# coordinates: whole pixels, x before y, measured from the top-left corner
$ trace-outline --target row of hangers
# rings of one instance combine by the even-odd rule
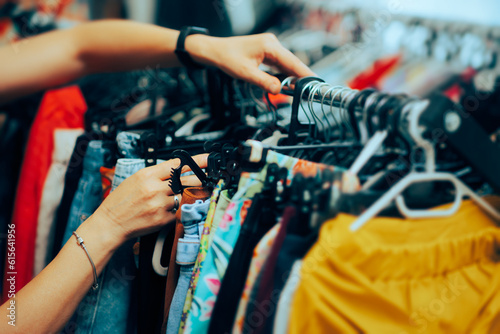
[[[449,216],[457,212],[464,197],[472,199],[494,219],[499,221],[500,214],[456,175],[446,171],[437,171],[436,154],[436,146],[447,146],[467,162],[497,193],[500,189],[500,178],[497,172],[500,162],[499,149],[479,123],[459,106],[446,98],[439,95],[423,100],[402,95],[391,95],[369,90],[357,91],[342,87],[334,87],[327,85],[317,78],[288,78],[283,81],[283,92],[294,96],[289,136],[296,141],[301,127],[311,133],[311,126],[321,126],[310,107],[309,124],[301,124],[295,116],[298,111],[298,105],[305,100],[308,105],[315,102],[337,108],[338,125],[348,130],[345,135],[340,134],[339,139],[327,144],[320,144],[332,150],[343,147],[347,139],[364,147],[349,168],[349,172],[356,175],[366,167],[367,163],[383,149],[391,151],[391,146],[399,141],[407,141],[407,154],[421,153],[422,158],[418,164],[409,164],[409,172],[388,189],[383,196],[365,211],[352,226],[352,230],[357,230],[391,203],[395,203],[401,215],[408,218],[419,218]],[[452,208],[443,211],[412,210],[406,205],[402,193],[413,185],[427,182],[447,182],[452,184],[454,197]],[[365,183],[364,190],[376,183],[376,178],[382,178],[380,174]],[[264,159],[267,149],[279,150],[279,147],[267,147],[262,150]],[[316,145],[309,145],[303,149],[318,149]],[[307,184],[314,184],[312,179],[303,184],[307,190]],[[320,185],[315,185],[316,189],[321,189]],[[247,153],[247,157],[256,153]]]
[[[442,169],[438,162],[437,146],[450,148],[470,165],[497,193],[500,189],[500,178],[496,171],[500,163],[499,149],[489,136],[476,121],[450,100],[440,95],[424,100],[407,96],[385,94],[370,89],[358,91],[343,87],[328,85],[318,78],[284,78],[282,82],[282,93],[294,96],[287,137],[282,145],[270,146],[259,142],[243,143],[236,147],[228,143],[206,143],[205,151],[209,153],[207,170],[201,170],[186,151],[176,150],[171,155],[181,160],[180,166],[172,172],[170,183],[174,193],[181,193],[184,188],[180,180],[180,174],[183,166],[189,166],[204,186],[214,187],[220,179],[224,179],[227,188],[234,192],[237,188],[240,171],[260,171],[266,164],[266,154],[271,150],[286,153],[291,150],[310,151],[324,150],[328,152],[356,148],[354,160],[347,166],[349,174],[358,175],[372,162],[385,154],[390,155],[393,160],[398,156],[420,156],[415,163],[407,163],[407,168],[391,186],[369,203],[362,203],[365,209],[351,226],[352,231],[358,230],[374,217],[391,206],[395,206],[401,216],[411,219],[450,216],[457,212],[464,198],[470,198],[495,220],[500,221],[500,213],[480,196],[456,174]],[[285,204],[296,206],[303,217],[300,221],[310,221],[309,225],[294,227],[300,230],[319,227],[322,222],[340,212],[345,202],[333,185],[342,177],[342,172],[323,171],[320,179],[297,176],[291,182],[287,182],[287,171],[271,163],[267,168],[267,174],[262,195],[263,212],[278,214]],[[451,208],[444,210],[411,209],[404,197],[412,187],[431,183],[447,183],[452,185]],[[318,120],[319,116],[314,114],[313,103],[328,107],[338,122],[329,124],[333,135],[329,136]],[[369,191],[389,173],[394,172],[388,163],[367,179],[360,192]],[[305,112],[310,112],[308,125],[299,121],[298,112],[303,103],[308,107],[301,109]],[[159,257],[155,256],[152,265],[160,271]],[[430,190],[424,186],[419,188],[427,198]],[[309,144],[307,140],[315,137],[322,142]],[[441,130],[439,138],[435,136],[437,130]],[[354,196],[348,200],[357,201]]]

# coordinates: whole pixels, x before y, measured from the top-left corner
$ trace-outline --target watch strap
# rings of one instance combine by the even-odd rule
[[[209,35],[208,29],[197,27],[190,26],[184,26],[181,30],[178,38],[176,47],[175,52],[179,60],[186,68],[199,69],[203,69],[204,66],[194,61],[190,55],[185,48],[185,41],[188,36],[196,34],[200,34]]]

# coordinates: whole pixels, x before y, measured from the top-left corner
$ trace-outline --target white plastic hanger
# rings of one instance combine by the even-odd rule
[[[358,175],[361,170],[368,162],[377,152],[382,146],[384,142],[388,135],[388,131],[385,129],[380,129],[375,132],[373,136],[368,139],[361,139],[362,143],[366,143],[365,146],[358,156],[349,169],[349,172],[354,175]],[[370,95],[367,100],[366,105],[369,99],[377,97],[380,93],[376,92]],[[363,116],[363,123],[368,122],[367,114],[365,109]],[[404,109],[408,110],[412,108],[413,104],[409,104],[404,107],[402,114],[404,116]],[[362,137],[367,135],[360,129]]]
[[[154,270],[159,276],[166,277],[168,272],[168,265],[167,267],[163,267],[161,263],[161,259],[164,243],[169,230],[172,228],[168,227],[164,227],[160,232],[158,236],[156,241],[152,258],[152,266]]]
[[[453,174],[442,172],[435,172],[435,153],[433,144],[429,141],[424,139],[421,134],[422,130],[419,128],[418,123],[421,113],[425,108],[425,104],[419,103],[415,103],[409,113],[409,133],[418,147],[424,149],[425,155],[425,172],[411,171],[407,176],[402,179],[378,200],[355,221],[350,227],[351,231],[357,231],[395,200],[399,211],[404,217],[413,219],[437,217],[445,217],[453,215],[458,211],[465,196],[472,200],[496,221],[500,221],[500,213]],[[432,181],[446,181],[451,183],[455,189],[455,199],[452,206],[448,209],[444,210],[411,210],[406,206],[402,193],[412,184]]]

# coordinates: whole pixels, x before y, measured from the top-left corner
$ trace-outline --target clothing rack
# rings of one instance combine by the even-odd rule
[[[449,145],[480,174],[481,174],[496,191],[500,191],[500,176],[497,171],[500,166],[500,148],[492,142],[488,133],[473,117],[460,106],[443,96],[435,95],[423,101],[428,102],[419,119],[419,125],[424,126],[426,135],[433,141]],[[282,80],[282,93],[294,97],[289,135],[293,142],[296,138],[296,131],[301,125],[297,119],[298,107],[302,99],[307,100],[311,99],[315,102],[323,103],[338,108],[346,108],[349,113],[351,125],[357,122],[354,111],[363,111],[369,95],[376,94],[374,90],[357,91],[341,86],[336,87],[326,84],[321,87],[314,88],[314,84],[307,87],[307,83],[316,81],[325,82],[321,79],[312,77],[300,78],[290,77]],[[397,102],[402,102],[408,96],[402,95],[390,95]],[[437,130],[440,134],[439,138],[435,138]],[[450,126],[450,119],[452,119],[453,126]],[[363,95],[363,91],[369,93]]]
[[[359,130],[357,122],[356,112],[361,113],[365,108],[368,97],[376,93],[378,98],[371,101],[374,106],[385,97],[390,98],[393,103],[402,103],[409,96],[402,94],[395,95],[391,94],[379,93],[372,89],[367,89],[360,91],[342,86],[332,86],[324,82],[324,80],[316,77],[309,77],[301,78],[289,77],[282,80],[282,93],[293,97],[291,117],[288,142],[288,146],[297,144],[297,131],[310,126],[310,124],[306,125],[300,123],[298,119],[299,108],[302,100],[318,102],[331,107],[340,108],[349,114],[349,121],[354,132],[355,136],[359,137]]]

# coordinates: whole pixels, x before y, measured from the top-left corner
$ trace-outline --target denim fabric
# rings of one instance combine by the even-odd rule
[[[105,333],[135,333],[134,326],[129,325],[128,321],[133,321],[130,317],[130,308],[134,285],[133,282],[137,275],[133,252],[132,251],[135,240],[129,240],[118,249],[114,254],[100,276],[99,280],[100,288],[95,292],[90,291],[80,306],[77,312],[78,316],[76,323],[78,327],[76,333],[90,333],[94,334]],[[128,177],[146,166],[143,159],[118,159],[112,185],[112,191]],[[102,192],[102,186],[99,179],[99,184]],[[82,329],[82,324],[86,324]]]
[[[140,146],[138,145],[138,141],[140,138],[140,134],[133,132],[121,132],[117,134],[116,140],[118,148],[118,152],[125,158],[140,158]]]
[[[72,319],[72,326],[76,327],[76,333],[114,333],[118,334],[127,333],[136,333],[134,315],[130,310],[131,301],[134,293],[134,279],[138,275],[132,250],[135,240],[129,240],[116,251],[99,277],[100,288],[96,291],[90,291],[81,303]],[[112,184],[112,191],[128,177],[146,166],[143,159],[134,159],[138,153],[135,149],[136,134],[123,132],[117,135],[117,145],[121,153],[130,159],[118,159]],[[88,217],[97,208],[102,197],[102,184],[99,169],[104,163],[104,155],[93,167],[93,182],[95,189],[99,188],[99,201],[93,210],[84,215]],[[94,142],[90,141],[87,153],[91,150]],[[84,175],[86,168],[87,154],[84,161]],[[70,237],[73,230],[68,231]],[[83,196],[86,202],[88,197]]]
[[[145,167],[145,159],[133,159],[121,158],[123,159],[118,159],[115,170],[115,174],[112,183],[112,191],[114,191],[125,179],[134,174]]]
[[[82,176],[79,181],[78,188],[76,192],[71,205],[70,214],[63,239],[63,245],[68,241],[72,234],[80,225],[84,221],[97,209],[101,202],[102,198],[102,190],[100,168],[103,164],[106,155],[110,153],[109,149],[105,147],[103,141],[94,140],[89,142],[87,150],[84,159]]]
[[[193,204],[186,204],[182,206],[181,211],[181,221],[184,227],[184,231],[185,235],[198,235],[197,230],[193,228],[195,224],[201,221],[205,220],[208,210],[210,202],[209,200],[201,201],[203,200],[198,200]]]
[[[183,308],[195,263],[197,258],[200,244],[200,238],[210,203],[210,200],[203,201],[198,200],[193,204],[186,204],[181,207],[181,221],[184,227],[184,237],[179,239],[177,248],[176,261],[180,268],[180,272],[178,281],[172,301],[168,318],[166,333],[171,334],[177,333],[180,325]]]
[[[102,141],[93,140],[89,142],[87,150],[84,159],[82,176],[79,181],[78,188],[73,199],[70,211],[70,214],[63,238],[64,244],[71,238],[73,231],[95,211],[100,204],[102,199],[102,193],[101,176],[99,170],[104,162],[106,155],[110,153]],[[78,307],[73,316],[66,326],[66,331],[73,331],[76,333],[97,333],[94,328],[101,330],[101,325],[97,321],[98,314],[97,309],[98,302],[103,293],[103,282],[104,274],[98,278],[100,287],[97,291],[89,291]],[[101,333],[107,332],[104,328]]]

